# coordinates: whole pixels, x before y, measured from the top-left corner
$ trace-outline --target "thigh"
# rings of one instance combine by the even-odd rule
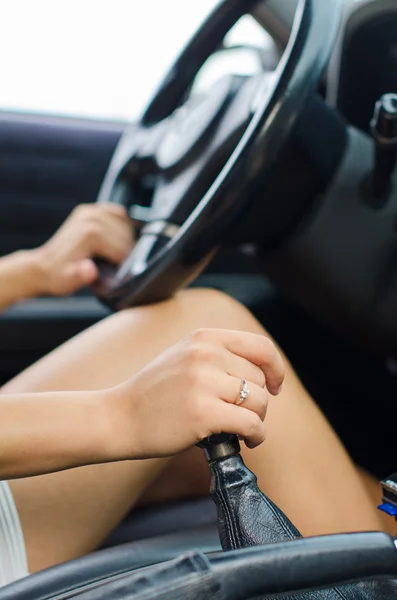
[[[211,482],[211,473],[206,459],[202,450],[198,448],[192,448],[191,450],[176,457],[171,461],[168,464],[160,474],[148,487],[142,495],[138,502],[140,506],[169,502],[176,498],[182,499],[208,496]]]

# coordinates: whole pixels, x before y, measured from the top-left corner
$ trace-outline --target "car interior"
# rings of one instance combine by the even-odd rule
[[[397,469],[394,422],[397,412],[394,396],[397,392],[397,237],[397,4],[395,0],[220,0],[164,77],[139,122],[127,123],[0,110],[0,256],[45,243],[78,203],[113,202],[125,204],[139,229],[138,243],[121,267],[100,262],[100,280],[91,288],[67,298],[39,298],[21,303],[0,315],[0,385],[73,336],[117,310],[165,299],[185,285],[210,287],[224,291],[246,305],[281,345],[304,383],[337,432],[355,462],[384,481]],[[390,537],[377,533],[344,535],[304,540],[285,516],[259,491],[239,458],[238,442],[227,435],[203,444],[216,485],[211,497],[134,510],[96,553],[24,579],[0,590],[0,600],[41,600],[53,598],[150,598],[235,599],[287,597],[359,600],[397,597],[397,551]],[[262,46],[249,40],[236,44],[229,32],[247,17],[273,41]],[[390,511],[397,503],[390,484],[383,495]],[[239,474],[242,487],[237,490],[230,483],[230,470]],[[267,533],[252,531],[255,521],[267,522]],[[245,513],[241,508],[241,493],[248,493]],[[375,398],[379,410],[370,410]],[[259,496],[261,508],[252,508]]]

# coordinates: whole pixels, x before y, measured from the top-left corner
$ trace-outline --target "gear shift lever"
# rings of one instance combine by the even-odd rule
[[[256,477],[245,465],[240,455],[240,445],[236,436],[225,434],[213,436],[203,441],[199,446],[204,449],[212,474],[211,493],[217,507],[220,540],[223,550],[229,550],[277,542],[301,537],[299,532],[278,508],[258,489]]]
[[[397,94],[387,94],[382,96],[376,104],[374,115],[371,124],[371,130],[375,143],[375,164],[372,179],[372,193],[374,197],[379,200],[386,198],[390,190],[391,179],[397,162]]]
[[[216,504],[218,513],[218,523],[220,539],[223,550],[234,550],[251,546],[263,545],[290,540],[302,536],[299,532],[279,508],[258,489],[256,477],[245,465],[240,455],[240,443],[235,435],[222,434],[205,439],[199,445],[204,451],[212,473],[211,493]],[[299,600],[375,600],[388,599],[395,596],[395,583],[387,581],[375,581],[360,584],[304,593],[299,595]],[[290,568],[300,568],[294,565]]]

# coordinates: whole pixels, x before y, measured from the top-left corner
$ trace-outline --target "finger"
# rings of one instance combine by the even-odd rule
[[[216,434],[224,432],[237,435],[243,439],[249,448],[255,448],[264,442],[266,436],[265,427],[261,419],[254,413],[241,407],[224,402],[221,402],[213,405],[211,416],[212,428],[212,433]]]
[[[226,330],[212,330],[204,330],[204,335],[207,339],[212,338],[222,345],[232,353],[245,359],[261,368],[265,375],[267,388],[271,394],[276,395],[280,393],[285,374],[285,367],[280,353],[272,341],[264,335],[260,335],[246,332]]]
[[[125,220],[129,219],[129,215],[128,211],[126,207],[120,204],[112,203],[104,203],[96,205],[99,207],[103,214],[107,215],[111,215],[117,218],[121,218],[121,219]]]
[[[133,241],[132,228],[126,223],[121,223],[110,220],[102,225],[97,237],[94,248],[95,253],[108,260],[116,264],[120,263],[127,258],[133,247]]]
[[[119,221],[110,220],[106,225],[105,232],[106,239],[114,244],[119,247],[123,259],[130,253],[133,247],[134,240],[133,231],[131,224],[127,222],[123,222]]]
[[[132,220],[128,218],[118,216],[112,213],[107,214],[103,213],[100,217],[100,221],[105,230],[109,230],[113,229],[114,232],[122,237],[127,238],[131,243],[134,238],[134,229]]]
[[[253,412],[259,416],[262,421],[265,419],[268,406],[268,394],[266,390],[247,380],[247,383],[250,394],[239,406]],[[219,386],[222,388],[219,393],[219,398],[228,403],[237,405],[239,401],[239,397],[240,393],[242,380],[240,379],[226,375],[219,379]]]
[[[94,253],[95,255],[104,259],[116,265],[120,264],[126,259],[128,255],[130,250],[127,249],[127,244],[120,243],[120,240],[116,241],[113,239],[107,239],[103,238],[98,240],[95,246]]]
[[[262,388],[266,387],[266,382],[265,375],[262,369],[250,361],[235,354],[226,349],[221,348],[222,365],[226,372],[231,376],[239,378],[244,378]]]
[[[98,269],[92,260],[88,259],[84,259],[67,265],[64,270],[63,275],[65,287],[70,290],[78,290],[79,288],[92,283],[98,278]]]

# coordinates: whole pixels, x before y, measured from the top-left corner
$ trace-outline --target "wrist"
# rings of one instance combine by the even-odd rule
[[[134,410],[133,392],[130,385],[123,384],[104,391],[102,394],[102,404],[103,416],[105,424],[105,432],[104,436],[107,450],[111,461],[116,461],[131,460],[139,456],[139,452],[136,446],[138,428],[137,425],[137,416]]]
[[[10,261],[9,265],[11,270],[11,274],[14,273],[15,285],[15,302],[26,300],[38,296],[42,293],[40,287],[40,282],[42,277],[41,272],[40,262],[35,250],[21,250],[7,257]]]
[[[51,292],[49,283],[50,277],[49,278],[50,268],[48,262],[47,253],[44,246],[32,250],[26,251],[26,259],[29,264],[31,275],[33,292],[32,296],[37,296],[50,294]]]
[[[97,464],[122,461],[129,458],[122,447],[120,426],[117,409],[115,405],[115,395],[112,389],[70,393],[69,403],[73,404],[73,399],[77,404],[80,417],[75,427],[75,438],[70,445],[70,449],[77,465]]]

